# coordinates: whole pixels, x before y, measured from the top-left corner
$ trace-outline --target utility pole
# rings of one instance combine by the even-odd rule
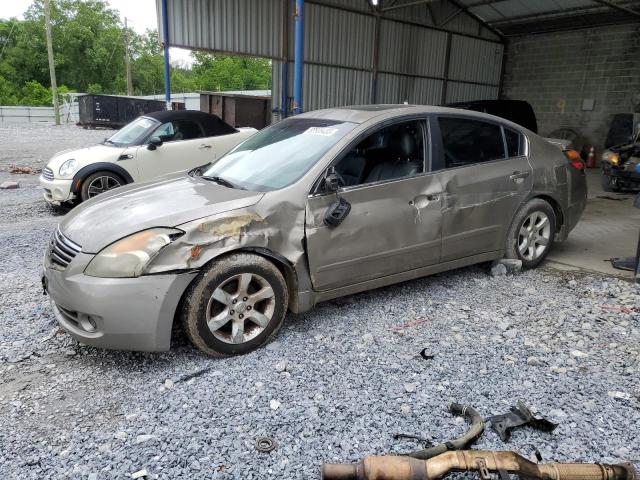
[[[44,4],[45,22],[45,27],[47,44],[48,60],[50,73],[51,89],[53,101],[55,121],[55,125],[60,125],[60,116],[57,92],[57,85],[54,61],[51,32],[50,9],[50,0],[45,0]]]
[[[125,56],[126,73],[127,85],[127,95],[132,97],[133,93],[132,77],[130,57],[129,52],[129,46],[127,18],[125,16],[124,22],[124,26],[125,26],[123,38],[124,38]]]

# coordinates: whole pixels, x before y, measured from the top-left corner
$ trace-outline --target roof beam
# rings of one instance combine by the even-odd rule
[[[467,4],[467,8],[472,8],[482,6],[490,5],[504,2],[509,0],[480,0],[475,2]]]
[[[383,13],[384,12],[413,6],[424,4],[431,3],[435,0],[417,0],[415,1],[402,4],[393,5],[391,6],[382,8]]]
[[[609,7],[613,9],[627,13],[636,16],[640,17],[640,12],[634,10],[630,8],[619,5],[609,0],[592,0],[593,2],[608,6]]]
[[[462,11],[461,9],[457,9],[456,11],[451,14],[437,26],[442,27],[443,27],[448,23],[459,15]]]
[[[462,11],[468,16],[472,18],[496,35],[502,40],[504,40],[504,34],[500,31],[491,25],[479,16],[473,12],[468,9],[470,8],[464,5],[458,0],[447,0],[452,4]]]
[[[495,20],[491,21],[491,25],[497,26],[522,22],[526,22],[529,20],[533,20],[550,17],[570,17],[574,14],[582,13],[585,14],[595,13],[593,9],[601,9],[597,11],[602,12],[601,7],[597,6],[591,7],[575,7],[557,10],[559,9],[539,13],[523,15],[504,18],[506,19]]]

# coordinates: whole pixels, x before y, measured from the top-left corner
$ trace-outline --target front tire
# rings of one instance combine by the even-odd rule
[[[80,197],[82,201],[85,201],[107,191],[125,184],[124,180],[118,175],[109,171],[98,171],[88,176],[82,183],[80,191]]]
[[[525,204],[517,213],[509,230],[507,238],[506,257],[521,260],[523,268],[530,269],[539,266],[547,256],[553,244],[556,231],[556,213],[549,203],[541,199],[533,199]]]
[[[277,333],[281,327],[288,307],[288,291],[286,282],[280,271],[270,262],[259,255],[241,253],[230,255],[214,262],[195,279],[188,289],[183,303],[182,316],[183,329],[192,343],[199,349],[208,355],[220,357],[247,353],[269,342]]]

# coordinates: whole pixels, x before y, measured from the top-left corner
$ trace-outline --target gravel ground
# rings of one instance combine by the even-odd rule
[[[484,415],[503,413],[519,399],[560,425],[552,434],[526,429],[516,431],[507,445],[490,430],[477,442],[478,447],[516,450],[528,456],[537,446],[545,461],[633,461],[640,467],[640,289],[629,283],[604,277],[543,269],[494,279],[479,267],[467,268],[326,303],[303,315],[289,316],[279,336],[269,346],[242,357],[219,360],[206,358],[180,339],[170,353],[150,354],[104,351],[79,345],[57,328],[39,284],[40,261],[49,235],[62,213],[44,206],[34,176],[13,176],[1,170],[0,180],[20,178],[19,190],[0,191],[0,472],[3,479],[77,478],[94,479],[127,478],[145,468],[154,478],[315,479],[323,461],[354,462],[367,454],[408,451],[420,447],[413,442],[392,439],[399,432],[421,435],[440,441],[464,432],[465,423],[448,415],[445,405],[452,400],[473,405]],[[42,167],[54,150],[95,142],[106,133],[69,127],[30,126],[26,128],[0,128],[0,170],[12,164]],[[253,444],[258,436],[273,436],[278,447],[268,454],[256,452]],[[435,358],[425,361],[418,353],[425,347]]]

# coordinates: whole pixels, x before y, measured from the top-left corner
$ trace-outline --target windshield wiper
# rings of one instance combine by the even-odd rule
[[[188,175],[193,176],[197,175],[201,175],[204,170],[211,165],[211,162],[208,163],[204,165],[198,166],[188,171]]]
[[[204,175],[200,178],[207,180],[212,181],[219,184],[229,188],[237,189],[246,190],[246,189],[229,181],[218,176],[204,176]]]
[[[102,143],[106,144],[108,143],[111,144],[115,145],[117,144],[109,139],[104,139],[104,142]]]

